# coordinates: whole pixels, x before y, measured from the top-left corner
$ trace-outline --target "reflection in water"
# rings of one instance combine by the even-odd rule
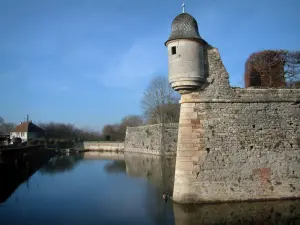
[[[206,225],[229,224],[250,224],[270,224],[293,225],[300,224],[300,201],[270,201],[266,202],[237,203],[223,204],[213,204],[186,206],[184,205],[174,204],[174,212],[176,225],[195,225],[201,224]]]
[[[29,176],[35,171],[27,170],[19,170],[16,166],[12,165],[8,165],[0,164],[0,204],[6,201],[22,182],[23,182],[30,177]]]
[[[175,163],[176,159],[175,157],[167,157],[151,155],[136,154],[132,153],[133,154],[125,154],[126,169],[128,176],[139,177],[144,177],[148,179],[152,184],[154,184],[161,194],[164,192],[168,192],[172,195],[173,191],[174,181]]]
[[[300,201],[283,201],[221,204],[189,205],[174,204],[170,201],[164,202],[162,198],[162,192],[169,192],[172,196],[174,180],[175,158],[140,154],[124,154],[108,152],[85,152],[87,153],[76,155],[55,157],[31,178],[30,196],[26,188],[26,184],[21,185],[13,195],[15,200],[9,199],[0,208],[0,224],[31,224],[35,221],[39,221],[39,224],[121,224],[177,225],[220,224],[300,224]],[[56,172],[58,176],[48,176]],[[61,173],[68,170],[68,173]]]
[[[10,154],[10,153],[6,155],[8,160],[2,160],[0,151],[0,205],[6,201],[19,186],[21,184],[30,178],[30,176],[36,172],[40,167],[48,161],[51,156],[51,152],[44,153],[39,149],[35,149],[32,154],[28,154],[26,155],[18,152]],[[27,184],[28,186],[28,181]]]
[[[85,152],[83,157],[84,157],[85,160],[124,160],[124,154],[122,153],[117,152],[101,151],[92,151],[88,152]]]
[[[166,157],[132,153],[128,153],[124,154],[108,152],[87,152],[84,156],[85,159],[108,159],[113,160],[105,165],[104,169],[105,169],[107,173],[126,173],[130,177],[149,180],[149,184],[145,186],[145,194],[144,207],[147,212],[147,218],[152,222],[149,224],[174,224],[174,218],[171,205],[173,204],[162,201],[162,192],[166,191],[171,194],[173,190],[175,163],[175,157]],[[132,205],[132,202],[127,203]],[[134,199],[132,199],[133,203]]]
[[[176,157],[167,157],[151,155],[146,155],[134,153],[125,153],[126,171],[128,176],[133,177],[140,177],[148,179],[154,188],[152,188],[149,184],[146,188],[147,197],[145,203],[145,207],[151,219],[153,224],[174,224],[173,215],[171,205],[171,203],[165,203],[162,199],[162,193],[165,192],[172,194],[173,192],[175,165]]]
[[[107,173],[122,173],[126,172],[126,165],[125,161],[113,160],[115,161],[109,162],[109,163],[104,166],[106,167],[104,167]]]
[[[57,156],[49,160],[49,161],[44,167],[40,169],[41,174],[48,173],[52,174],[56,173],[69,171],[75,168],[76,165],[83,159],[83,155],[81,154],[75,154],[77,155],[73,155],[67,156],[68,155]]]
[[[187,205],[173,204],[174,216],[176,225],[221,224],[280,224],[289,225],[300,224],[300,200],[296,201],[274,201],[262,202],[240,203],[216,204],[192,205]],[[158,156],[151,156],[135,154],[125,154],[126,170],[129,176],[145,177],[158,188],[158,196],[156,193],[155,197],[148,198],[148,208],[153,218],[164,213],[165,207],[158,202],[161,202],[161,192],[166,191],[172,194],[173,190],[175,166],[175,158],[166,158]],[[166,219],[165,217],[161,217],[156,219],[157,224],[168,223],[160,219]],[[149,196],[153,196],[153,193],[148,193]]]

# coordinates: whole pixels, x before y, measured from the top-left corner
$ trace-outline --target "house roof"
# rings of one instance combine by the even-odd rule
[[[44,132],[44,130],[36,125],[34,124],[30,121],[31,122],[23,122],[14,128],[12,132]]]

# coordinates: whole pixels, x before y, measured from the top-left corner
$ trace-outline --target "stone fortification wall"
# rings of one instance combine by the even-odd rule
[[[124,149],[124,142],[110,142],[92,141],[85,141],[87,142],[83,142],[83,146],[81,147],[85,150],[88,150],[103,151],[103,150],[108,151],[123,151]]]
[[[168,124],[164,124],[162,127],[162,146],[161,148],[165,155],[176,155],[177,146],[178,132],[178,123],[172,123]]]
[[[125,152],[137,152],[158,155],[176,155],[177,143],[178,128],[178,124],[153,124],[155,125],[150,125],[135,127],[128,127],[126,132],[125,147]]]
[[[152,154],[160,154],[161,141],[162,133],[162,125],[160,124],[155,124],[153,125],[142,126],[134,127],[128,127],[126,131],[125,146],[125,151],[128,152],[136,152]]]
[[[181,107],[179,127],[178,145],[175,175],[174,200],[180,202],[208,202],[295,198],[300,197],[300,107],[296,102],[300,100],[300,89],[252,89],[230,88],[228,80],[228,75],[217,50],[209,47],[206,52],[208,61],[208,75],[206,84],[198,90],[181,95]]]

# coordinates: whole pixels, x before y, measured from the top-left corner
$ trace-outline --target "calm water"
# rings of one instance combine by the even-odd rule
[[[53,159],[46,165],[34,174],[14,191],[6,201],[0,203],[0,225],[11,224],[34,224],[55,225],[62,224],[66,225],[87,224],[136,224],[163,225],[174,224],[178,225],[211,224],[300,224],[300,201],[287,201],[262,203],[224,204],[193,206],[183,206],[162,201],[161,196],[163,191],[172,192],[174,178],[175,158],[166,159],[159,157],[132,154],[126,155],[107,153],[89,153],[84,155],[58,157]]]

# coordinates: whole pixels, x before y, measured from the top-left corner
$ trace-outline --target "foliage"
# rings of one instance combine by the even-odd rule
[[[125,117],[124,117],[119,124],[108,124],[103,127],[101,134],[104,140],[107,141],[123,141],[125,140],[126,130],[127,126],[133,127],[135,126],[139,126],[143,124],[143,118],[137,115],[130,115]]]
[[[178,93],[173,90],[168,81],[168,77],[164,76],[155,76],[151,81],[144,93],[141,103],[143,111],[144,116],[147,122],[151,124],[154,123],[160,123],[179,122],[179,97]]]
[[[124,141],[125,139],[126,130],[127,126],[138,126],[143,124],[143,120],[141,116],[135,115],[130,115],[123,118],[120,123],[116,124],[108,124],[104,126],[101,133],[97,132],[78,128],[71,124],[51,122],[49,123],[39,123],[38,126],[44,129],[46,134],[47,144],[58,146],[56,145],[62,146],[69,145],[74,142],[85,141]],[[0,116],[0,128],[0,132],[6,133],[4,132],[8,129],[8,133],[16,126],[11,124],[11,128],[7,129],[10,125],[10,123],[4,123],[4,121]],[[40,143],[44,142],[43,138],[40,140],[35,140],[33,141],[29,140],[30,143]]]
[[[252,86],[263,87],[282,87],[286,86],[291,87],[295,87],[299,83],[300,77],[300,52],[298,51],[292,52],[284,50],[267,50],[263,51],[257,52],[251,54],[246,63],[245,70],[245,86],[248,87]]]
[[[119,140],[120,134],[118,134],[118,130],[119,126],[118,124],[112,124],[114,125],[108,124],[104,126],[102,130],[101,134],[105,141],[115,141]]]
[[[276,87],[285,86],[284,75],[284,68],[285,58],[284,56],[285,52],[281,50],[276,51],[270,50],[258,52],[252,54],[249,58],[246,63],[245,80],[246,87],[252,86],[269,87]]]
[[[71,124],[68,124],[51,122],[49,123],[41,123],[37,126],[39,126],[45,130],[46,135],[47,139],[53,139],[63,141],[69,140],[80,141],[93,141],[102,140],[102,138],[98,132],[90,131],[82,129],[80,129]]]

